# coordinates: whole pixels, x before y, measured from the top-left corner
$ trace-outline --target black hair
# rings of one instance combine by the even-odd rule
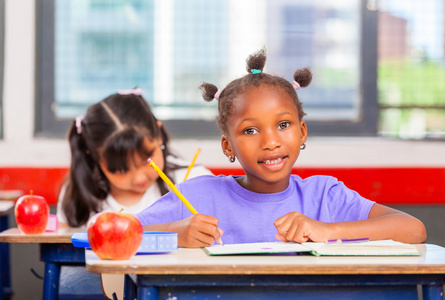
[[[261,85],[267,85],[281,89],[290,96],[296,105],[299,113],[299,120],[302,120],[305,114],[302,103],[299,99],[294,87],[289,81],[279,76],[273,75],[263,72],[267,57],[266,50],[267,49],[263,48],[258,51],[247,58],[246,62],[248,74],[229,83],[221,92],[218,98],[218,108],[217,125],[223,134],[227,134],[227,120],[232,112],[232,107],[238,96],[244,93],[252,87],[258,87]],[[312,73],[309,67],[296,70],[293,76],[294,80],[302,87],[306,87],[311,83],[312,77]],[[202,91],[203,97],[208,102],[213,100],[218,89],[214,84],[204,82],[200,87]]]
[[[168,146],[169,138],[164,126],[158,126],[158,121],[152,112],[150,107],[142,96],[133,94],[124,95],[114,94],[89,107],[83,120],[76,127],[76,121],[74,121],[68,131],[68,136],[71,152],[71,163],[66,190],[62,200],[62,208],[71,227],[78,227],[87,223],[91,213],[100,212],[102,204],[110,192],[110,184],[99,165],[99,159],[103,158],[110,173],[129,171],[128,163],[129,158],[137,154],[142,157],[148,157],[150,149],[146,149],[144,145],[144,138],[151,140],[161,138],[163,143],[164,171],[170,178],[169,172],[180,167],[166,162],[167,156],[172,155]],[[168,193],[168,188],[160,177],[157,181],[162,195]]]

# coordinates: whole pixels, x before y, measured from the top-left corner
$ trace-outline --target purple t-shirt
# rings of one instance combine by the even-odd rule
[[[240,243],[278,241],[275,237],[277,230],[274,225],[274,221],[290,212],[299,212],[313,219],[326,223],[362,220],[367,219],[371,208],[375,202],[363,198],[356,192],[349,189],[335,178],[327,176],[314,176],[303,179],[296,175],[291,175],[288,188],[282,192],[276,193],[256,193],[248,190],[239,185],[233,176],[201,176],[190,179],[176,186],[199,213],[214,216],[220,221],[218,227],[224,231],[222,239],[225,244]],[[151,206],[136,215],[143,225],[155,224],[178,221],[193,215],[174,193],[170,192],[162,197]]]

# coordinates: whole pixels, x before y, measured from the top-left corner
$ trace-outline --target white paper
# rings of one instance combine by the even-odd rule
[[[301,244],[313,250],[315,255],[332,255],[365,256],[391,256],[420,255],[415,246],[391,240],[380,240],[376,241],[372,241],[356,243],[330,244],[308,242]]]
[[[206,252],[211,255],[249,254],[262,253],[276,253],[299,252],[310,252],[311,250],[301,244],[297,243],[287,242],[265,242],[261,243],[250,243],[234,244],[214,245],[205,248]]]
[[[301,252],[310,252],[315,255],[350,256],[393,256],[420,255],[415,246],[391,240],[381,240],[377,241],[373,241],[354,243],[333,244],[306,242],[301,244],[290,242],[278,242],[248,243],[237,244],[213,245],[202,249],[210,255],[226,255],[255,254]]]

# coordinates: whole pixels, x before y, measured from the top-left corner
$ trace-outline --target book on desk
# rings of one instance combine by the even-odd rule
[[[415,246],[391,240],[380,240],[378,241],[371,241],[356,243],[321,243],[307,242],[303,243],[283,242],[248,243],[238,244],[213,245],[208,247],[202,249],[209,255],[232,255],[255,254],[303,253],[308,253],[317,256],[416,256],[420,255]]]

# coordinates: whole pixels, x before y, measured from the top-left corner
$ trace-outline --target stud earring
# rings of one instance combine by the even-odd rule
[[[304,150],[306,147],[306,143],[303,143],[300,147],[301,150]]]
[[[236,162],[235,161],[235,155],[234,157],[230,156],[229,158],[229,162],[232,163]]]
[[[165,145],[163,143],[160,147],[161,150],[165,150]]]

